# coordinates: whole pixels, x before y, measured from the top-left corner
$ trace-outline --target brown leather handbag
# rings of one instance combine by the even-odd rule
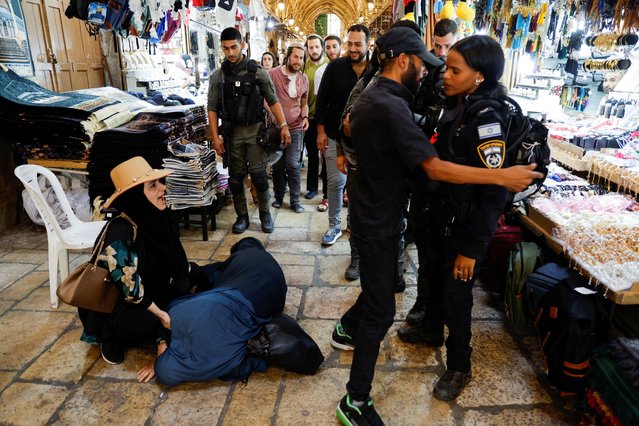
[[[109,222],[105,227],[101,234],[100,238],[96,244],[91,256],[91,260],[81,265],[70,274],[61,284],[57,289],[56,293],[60,300],[69,305],[93,311],[105,313],[111,313],[117,303],[120,293],[119,288],[110,279],[110,275],[108,270],[97,265],[99,253],[102,253],[106,233],[111,222]],[[137,226],[129,217],[122,213],[119,217],[126,219],[132,224],[134,233],[134,242],[137,236]]]

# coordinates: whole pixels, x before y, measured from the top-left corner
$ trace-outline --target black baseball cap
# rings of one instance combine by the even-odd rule
[[[425,65],[435,66],[439,66],[444,63],[434,55],[426,50],[424,43],[418,34],[412,29],[404,27],[397,27],[389,30],[376,41],[378,52],[380,59],[388,59],[399,56],[402,53],[409,54],[413,54],[419,57],[424,61]]]

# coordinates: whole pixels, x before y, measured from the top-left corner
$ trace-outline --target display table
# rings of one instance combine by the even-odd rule
[[[639,276],[631,289],[620,291],[614,291],[605,283],[593,278],[586,269],[579,267],[579,263],[566,251],[562,242],[555,236],[558,225],[546,216],[532,206],[529,206],[528,214],[520,216],[520,222],[534,234],[544,239],[549,248],[558,253],[563,253],[566,257],[571,265],[574,267],[594,285],[602,291],[603,296],[616,304],[626,305],[639,304]]]

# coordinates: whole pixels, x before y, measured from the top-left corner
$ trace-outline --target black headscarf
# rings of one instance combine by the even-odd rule
[[[189,267],[185,251],[179,239],[179,229],[172,219],[169,209],[160,210],[149,201],[143,191],[144,184],[133,187],[113,201],[113,206],[118,210],[128,215],[138,226],[137,236],[138,264],[138,271],[148,294],[161,307],[165,306],[173,297],[170,284],[187,276]]]

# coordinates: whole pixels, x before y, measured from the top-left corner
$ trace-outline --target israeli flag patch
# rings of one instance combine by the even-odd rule
[[[498,122],[480,126],[477,128],[479,137],[479,139],[483,139],[494,138],[502,136],[501,126]]]

